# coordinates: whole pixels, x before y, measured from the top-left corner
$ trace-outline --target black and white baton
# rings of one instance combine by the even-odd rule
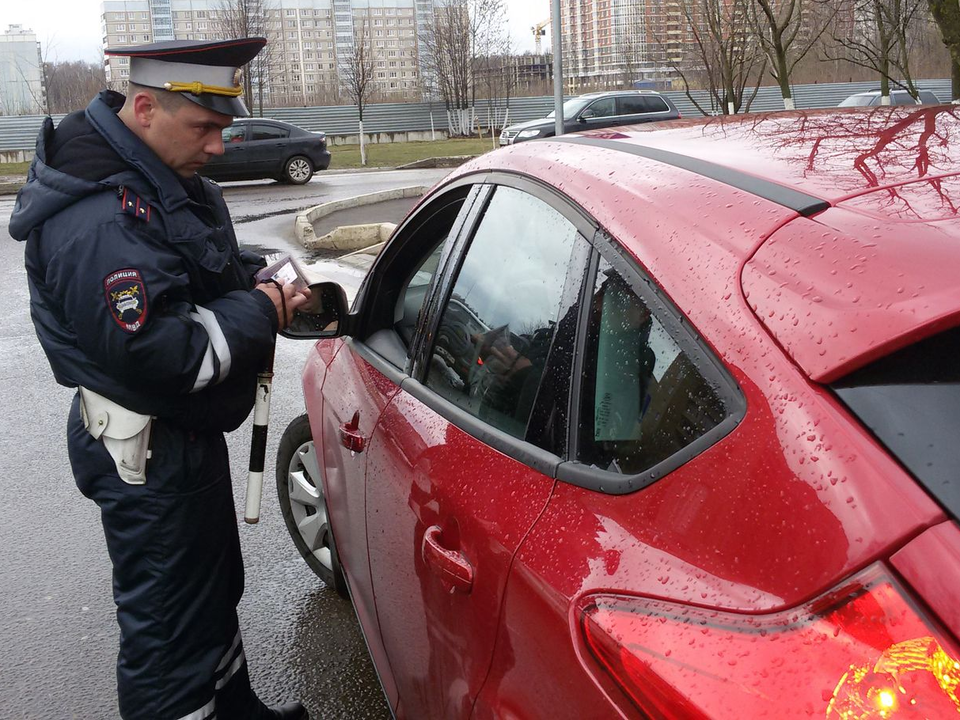
[[[271,351],[266,368],[258,374],[254,412],[254,420],[245,505],[245,523],[256,524],[259,520],[262,495],[264,470],[273,376],[275,349]]]

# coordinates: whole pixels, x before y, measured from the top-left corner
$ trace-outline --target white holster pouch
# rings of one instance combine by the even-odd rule
[[[114,461],[120,478],[128,484],[141,485],[146,482],[146,465],[151,453],[149,448],[152,417],[133,412],[110,400],[88,389],[80,387],[80,406],[82,419],[85,427],[94,439],[102,439],[106,449]]]

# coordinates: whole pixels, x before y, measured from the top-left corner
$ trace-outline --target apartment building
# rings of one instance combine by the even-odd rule
[[[46,113],[46,105],[42,58],[40,45],[35,34],[21,25],[9,25],[7,30],[0,36],[0,115],[31,115]]]
[[[661,79],[672,72],[672,64],[681,61],[686,44],[691,40],[681,0],[561,0],[562,45],[564,53],[564,73],[572,93],[593,86],[606,86],[644,80]]]
[[[343,93],[343,83],[357,39],[365,36],[374,55],[374,98],[386,101],[418,98],[425,77],[424,66],[423,29],[429,25],[436,7],[447,0],[103,0],[101,11],[104,48],[180,39],[211,40],[230,36],[231,8],[242,2],[255,13],[253,25],[269,39],[260,63],[250,69],[255,77],[255,94],[263,92],[264,104],[279,106],[335,103]],[[106,58],[107,82],[120,85],[128,76],[128,58]]]

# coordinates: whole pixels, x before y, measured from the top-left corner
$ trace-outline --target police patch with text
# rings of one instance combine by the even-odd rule
[[[130,333],[135,333],[143,327],[147,316],[147,300],[145,284],[138,270],[131,269],[124,269],[112,273],[104,279],[105,295],[108,307],[113,318],[124,331]]]

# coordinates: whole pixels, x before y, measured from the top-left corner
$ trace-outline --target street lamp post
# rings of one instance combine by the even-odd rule
[[[552,0],[552,22],[554,79],[555,124],[556,135],[561,136],[564,132],[563,101],[563,73],[561,27],[561,0]]]

